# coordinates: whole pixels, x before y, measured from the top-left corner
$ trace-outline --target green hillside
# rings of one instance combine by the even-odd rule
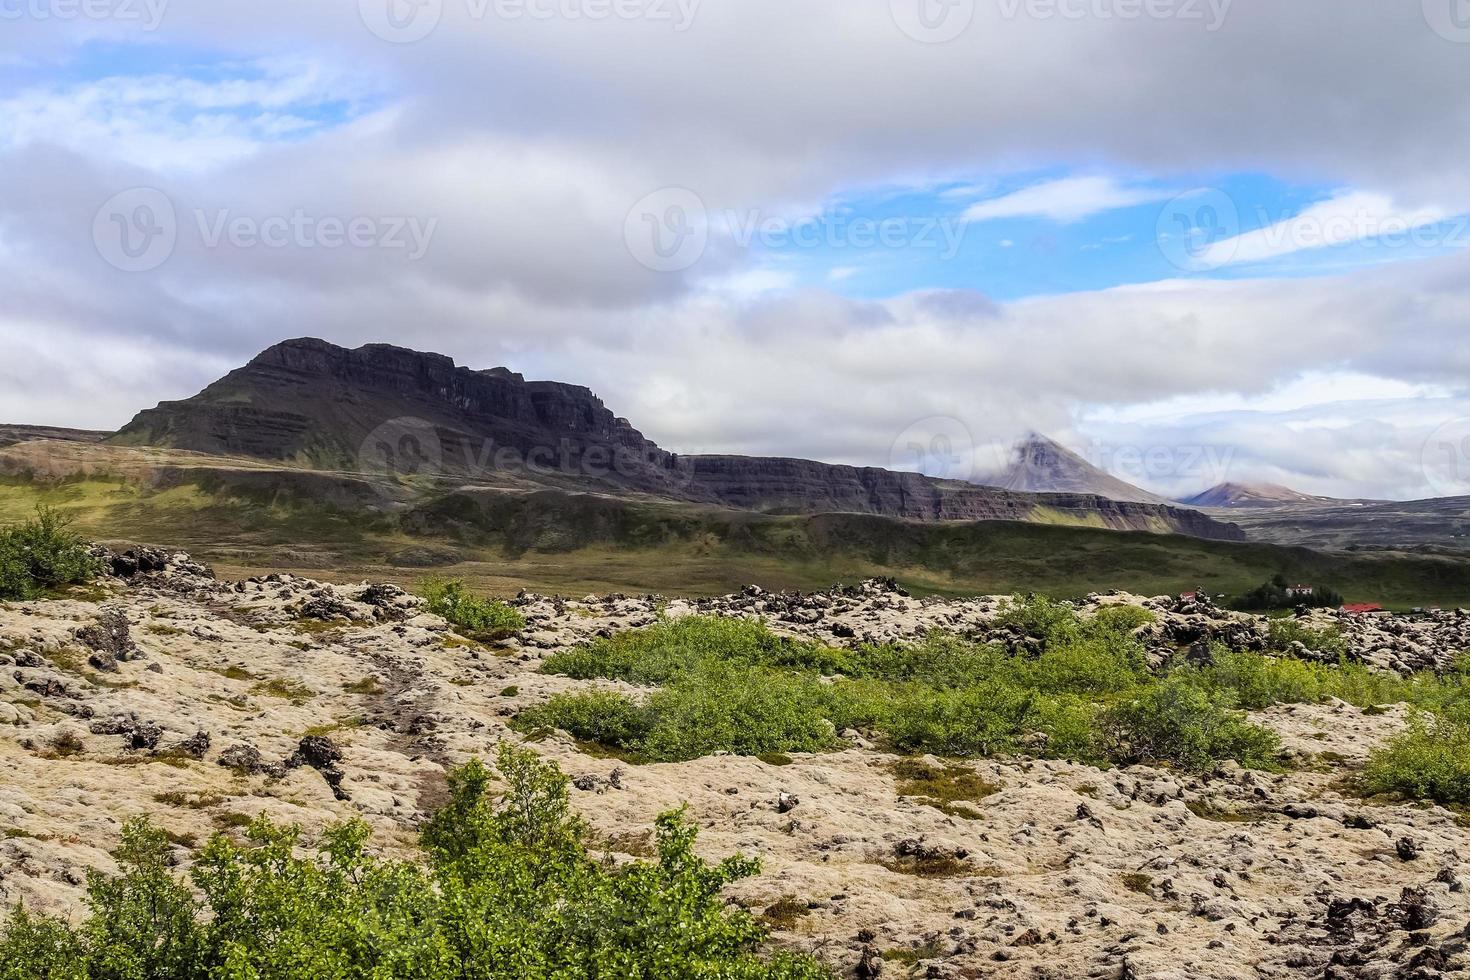
[[[380,578],[410,582],[430,572],[458,575],[489,591],[646,591],[693,595],[721,593],[751,582],[770,588],[815,588],[874,575],[891,575],[918,591],[952,594],[1036,591],[1064,597],[1113,588],[1151,595],[1197,588],[1236,594],[1281,573],[1292,579],[1331,585],[1351,600],[1401,606],[1470,603],[1470,561],[1442,556],[1323,553],[1262,543],[1217,542],[1177,536],[1013,522],[919,524],[863,515],[778,516],[559,492],[465,491],[411,503],[356,486],[324,489],[319,474],[236,474],[202,469],[160,489],[96,477],[43,485],[18,477],[0,483],[0,520],[17,520],[45,502],[73,516],[82,531],[100,540],[182,547],[231,575],[283,569],[336,579]]]

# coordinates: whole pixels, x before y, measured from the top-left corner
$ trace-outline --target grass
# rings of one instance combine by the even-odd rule
[[[547,657],[542,670],[583,679],[611,679],[659,686],[638,697],[604,689],[562,694],[522,712],[514,724],[523,731],[559,728],[579,739],[611,746],[644,761],[682,761],[721,751],[745,755],[826,751],[840,745],[839,733],[848,728],[871,731],[895,751],[951,757],[979,757],[1023,752],[1096,763],[1151,761],[1197,770],[1222,757],[1260,768],[1272,767],[1277,742],[1271,732],[1246,722],[1224,680],[1186,671],[1162,681],[1147,671],[1142,648],[1129,632],[1137,617],[1109,616],[1084,621],[1070,607],[1040,598],[1016,599],[1007,613],[1015,625],[1043,641],[1041,656],[1021,656],[951,635],[936,634],[919,643],[840,650],[774,636],[761,622],[697,617],[667,621]],[[945,783],[924,796],[958,807],[952,784],[958,777],[941,772],[930,777]]]
[[[1153,884],[1152,876],[1140,873],[1126,873],[1121,876],[1122,883],[1127,890],[1140,894],[1149,894]]]
[[[1207,821],[1225,823],[1248,823],[1257,822],[1263,818],[1263,812],[1255,808],[1246,808],[1234,810],[1223,808],[1210,801],[1199,800],[1186,803],[1187,809],[1196,816]]]
[[[638,694],[596,688],[564,693],[522,711],[513,724],[528,735],[559,728],[603,752],[634,762],[681,761],[721,751],[772,759],[838,748],[845,729],[858,729],[895,753],[964,758],[1022,754],[1102,765],[1152,764],[1199,772],[1226,758],[1255,769],[1279,769],[1280,739],[1244,713],[1273,705],[1341,699],[1371,713],[1386,704],[1411,703],[1432,719],[1377,753],[1368,771],[1373,791],[1470,803],[1470,765],[1461,766],[1457,752],[1470,746],[1470,660],[1447,674],[1400,677],[1355,664],[1306,662],[1286,656],[1216,649],[1208,666],[1177,665],[1151,672],[1132,630],[1145,621],[1139,614],[1112,610],[1088,620],[1068,605],[1040,597],[1016,597],[1003,613],[1005,623],[1039,641],[1040,653],[1026,656],[952,635],[934,634],[919,642],[841,650],[776,636],[757,621],[687,617],[589,643],[547,658],[542,669],[584,680],[616,680],[642,685]],[[948,814],[973,818],[985,787],[962,767],[906,761],[898,771],[902,794],[929,802]],[[1335,635],[1321,632],[1312,639],[1329,644]],[[1290,633],[1284,643],[1302,642],[1300,633]]]
[[[207,809],[218,805],[224,802],[224,797],[213,794],[176,791],[170,791],[154,794],[153,801],[169,806],[190,809]]]
[[[801,901],[793,895],[786,895],[765,908],[760,917],[761,921],[769,928],[785,931],[792,931],[800,919],[812,913],[805,902]]]
[[[772,588],[813,589],[875,575],[894,576],[917,592],[955,595],[1036,592],[1064,598],[1113,587],[1151,596],[1201,586],[1212,592],[1239,594],[1280,573],[1299,581],[1332,581],[1347,598],[1403,607],[1470,603],[1470,561],[1455,557],[1382,553],[1330,554],[1260,543],[1215,542],[1169,535],[1011,522],[920,524],[860,515],[779,516],[559,493],[465,493],[421,501],[400,516],[372,512],[366,503],[342,509],[321,504],[320,484],[333,478],[284,464],[232,460],[230,465],[249,470],[249,482],[190,458],[178,458],[188,484],[158,492],[117,476],[42,483],[23,476],[0,477],[0,520],[26,518],[39,502],[75,520],[75,529],[98,540],[148,540],[184,548],[232,578],[281,570],[285,554],[292,570],[325,580],[358,581],[366,577],[413,587],[423,572],[391,565],[395,552],[440,541],[462,559],[453,571],[473,593],[512,594],[522,587],[545,593],[659,592],[668,595],[718,595],[754,581]],[[75,451],[99,456],[92,465],[122,471],[158,451],[86,446]]]
[[[357,681],[344,684],[341,688],[345,693],[370,696],[382,694],[384,690],[375,677],[367,676]]]
[[[897,857],[880,862],[881,866],[895,873],[930,879],[936,879],[973,876],[976,872],[974,865],[962,859],[946,854]]]
[[[250,690],[251,694],[299,702],[308,700],[316,696],[315,690],[301,682],[282,678],[273,678],[257,682]]]
[[[512,637],[526,626],[525,619],[519,611],[503,602],[473,595],[462,581],[430,578],[420,585],[419,593],[426,601],[426,609],[429,613],[441,616],[469,639],[484,642],[492,642]]]
[[[916,759],[906,759],[895,763],[891,771],[899,781],[897,792],[901,797],[912,797],[951,816],[978,819],[982,816],[977,810],[964,804],[978,801],[999,791],[1000,787],[986,782],[972,770],[961,765],[935,766]]]

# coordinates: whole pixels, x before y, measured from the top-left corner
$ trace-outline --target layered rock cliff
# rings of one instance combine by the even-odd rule
[[[145,410],[111,439],[117,444],[165,446],[207,453],[296,461],[316,468],[376,472],[397,476],[554,486],[603,492],[648,494],[668,499],[763,511],[863,513],[923,521],[1042,520],[1124,529],[1166,531],[1225,540],[1244,539],[1238,528],[1176,507],[1112,500],[1092,494],[1035,494],[932,479],[921,475],[795,459],[729,456],[678,456],[655,445],[586,388],[554,382],[530,382],[505,368],[477,371],[459,366],[446,356],[372,344],[351,351],[316,339],[300,339],[277,344],[192,398]]]

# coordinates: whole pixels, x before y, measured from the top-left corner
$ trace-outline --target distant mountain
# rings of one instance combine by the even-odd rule
[[[1012,449],[1010,463],[1003,471],[981,477],[976,482],[1009,490],[1037,493],[1071,493],[1092,494],[1116,501],[1166,505],[1172,502],[1111,475],[1055,441],[1036,433],[1031,433]]]
[[[1273,507],[1296,504],[1332,504],[1345,503],[1331,498],[1308,495],[1277,484],[1264,483],[1248,484],[1225,482],[1180,501],[1187,506],[1207,508],[1240,508]]]
[[[377,344],[349,350],[319,340],[299,339],[275,345],[193,397],[143,411],[108,441],[116,446],[147,446],[288,462],[313,469],[387,476],[434,494],[468,487],[528,490],[551,488],[624,497],[639,496],[768,513],[851,513],[923,521],[1012,520],[1176,533],[1223,540],[1244,540],[1238,527],[1150,496],[1109,477],[1062,449],[1030,451],[1022,474],[1053,474],[1044,494],[933,478],[919,474],[787,458],[678,455],[659,448],[583,386],[527,380],[506,368],[470,370],[444,356]]]
[[[0,448],[23,442],[40,439],[86,442],[100,442],[110,434],[100,431],[68,429],[46,426],[0,423]]]

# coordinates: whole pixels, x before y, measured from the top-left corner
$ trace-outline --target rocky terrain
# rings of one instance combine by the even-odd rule
[[[470,370],[443,356],[379,344],[349,350],[315,339],[298,339],[275,345],[193,397],[141,412],[108,441],[122,447],[162,447],[220,456],[286,461],[331,471],[450,480],[452,488],[469,484],[589,490],[764,512],[868,514],[917,521],[1041,520],[1115,529],[1178,533],[1218,540],[1244,540],[1239,528],[1142,493],[1095,470],[1093,481],[1077,480],[1051,485],[1061,493],[1028,493],[1029,486],[1005,489],[876,468],[846,466],[796,459],[718,455],[678,455],[659,448],[583,386],[527,380],[506,368]]]
[[[72,442],[95,443],[104,440],[110,433],[100,431],[78,430],[36,425],[14,424],[0,424],[0,448],[34,440],[49,440],[61,442]]]
[[[653,816],[688,801],[708,856],[741,851],[763,858],[764,874],[735,887],[731,898],[768,913],[780,942],[814,952],[848,975],[1048,978],[1437,977],[1465,963],[1470,838],[1455,815],[1435,806],[1365,804],[1343,782],[1372,746],[1403,727],[1404,709],[1374,712],[1331,703],[1260,711],[1254,718],[1278,731],[1297,764],[1282,774],[1251,773],[1228,763],[1200,777],[1141,767],[1105,771],[1073,763],[1002,759],[958,764],[996,790],[957,816],[901,795],[895,761],[852,732],[843,751],[770,761],[728,756],[640,767],[584,752],[559,734],[535,744],[574,777],[574,800],[610,853],[645,855]],[[442,799],[446,766],[493,752],[517,710],[584,683],[536,672],[543,656],[591,636],[694,612],[761,617],[780,631],[836,643],[908,638],[934,627],[1027,643],[992,624],[1001,599],[920,600],[883,581],[814,594],[742,593],[700,602],[614,595],[573,600],[524,594],[514,600],[529,622],[518,638],[491,649],[461,638],[393,585],[330,585],[282,574],[224,583],[184,555],[141,550],[109,558],[115,575],[68,597],[0,606],[0,901],[75,912],[87,867],[109,868],[122,821],[146,813],[174,836],[180,868],[209,833],[237,830],[259,812],[315,830],[353,814],[370,822],[382,849],[408,853],[421,818]],[[1429,617],[1343,622],[1354,655],[1393,670],[1442,663],[1465,645],[1470,618],[1458,610]],[[1156,610],[1148,641],[1158,655],[1215,638],[1248,647],[1264,640],[1261,621],[1201,604],[1114,594],[1090,597],[1088,606],[1128,601]]]
[[[1470,549],[1470,497],[1460,496],[1411,501],[1330,501],[1210,510],[1215,517],[1235,523],[1244,528],[1251,539],[1328,550],[1392,550],[1412,552],[1463,554]]]

